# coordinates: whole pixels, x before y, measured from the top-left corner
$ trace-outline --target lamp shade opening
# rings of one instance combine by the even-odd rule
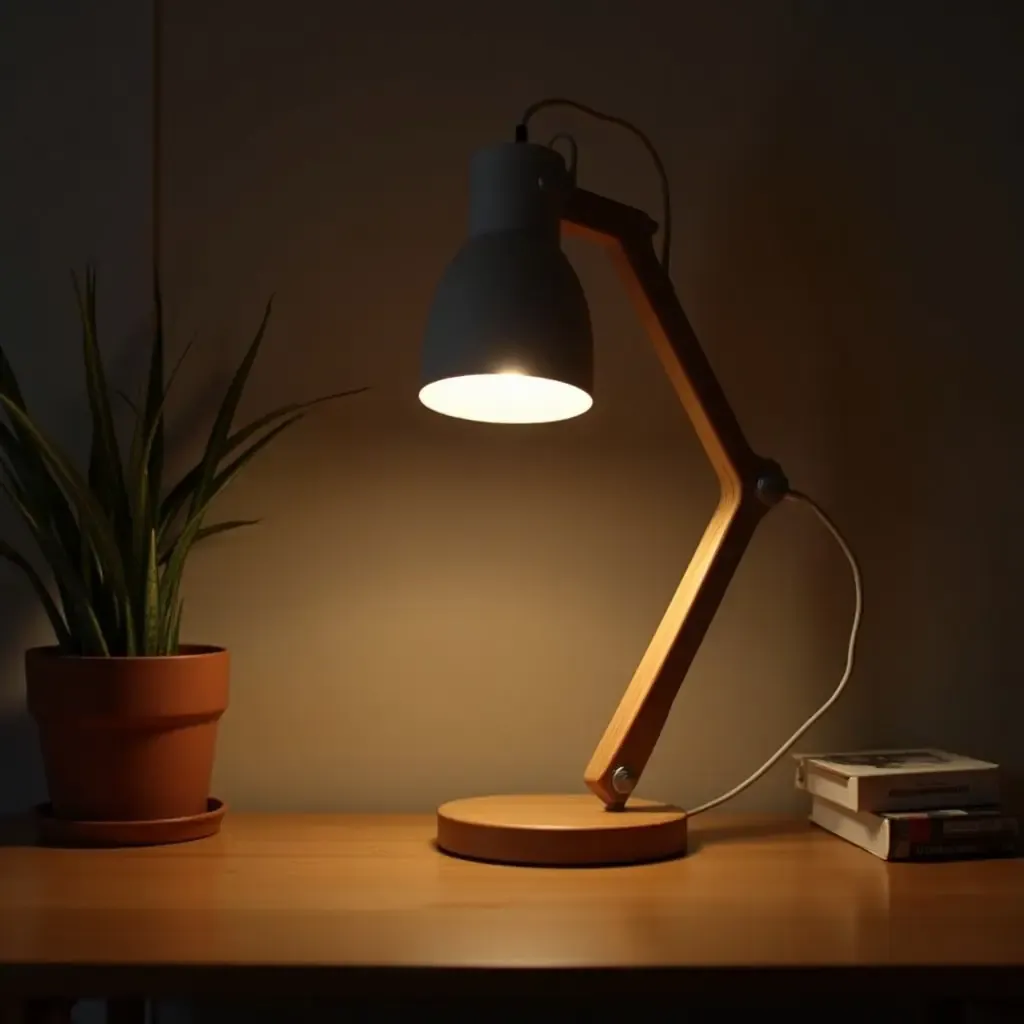
[[[440,379],[424,386],[419,395],[421,402],[429,409],[449,416],[484,422],[512,424],[555,422],[575,417],[587,411],[592,406],[592,398],[585,390],[563,381],[511,372],[490,374],[474,374]]]

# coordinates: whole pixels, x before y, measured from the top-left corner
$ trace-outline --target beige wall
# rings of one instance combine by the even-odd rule
[[[674,586],[715,499],[710,474],[602,252],[572,245],[598,330],[597,407],[581,420],[547,428],[498,428],[437,418],[416,404],[417,345],[432,287],[463,233],[466,161],[474,147],[507,137],[524,104],[546,94],[564,93],[635,119],[659,143],[672,176],[676,211],[675,284],[753,442],[834,513],[862,558],[869,594],[861,661],[848,697],[807,740],[807,747],[931,741],[1024,766],[1015,639],[1021,487],[1011,473],[1024,433],[1017,395],[1021,364],[1016,276],[1021,266],[1018,18],[988,5],[544,2],[427,4],[176,0],[167,4],[165,279],[178,344],[197,328],[201,342],[179,410],[183,459],[199,440],[207,386],[227,373],[271,290],[279,296],[273,331],[246,407],[252,414],[289,399],[364,383],[374,391],[310,418],[225,497],[223,514],[263,516],[261,527],[197,553],[188,581],[187,633],[231,646],[236,661],[233,706],[225,720],[215,788],[237,807],[419,809],[471,792],[572,789]],[[847,568],[814,520],[787,506],[767,519],[687,681],[641,791],[689,805],[723,791],[756,766],[832,689],[840,671],[852,600]],[[582,184],[655,211],[656,184],[642,153],[627,136],[569,115],[549,115],[541,130],[572,129],[580,143]],[[797,808],[788,764],[778,768],[735,806]],[[17,647],[42,628],[34,615],[8,645],[8,706],[18,708]],[[31,274],[60,282],[68,258],[34,252]]]

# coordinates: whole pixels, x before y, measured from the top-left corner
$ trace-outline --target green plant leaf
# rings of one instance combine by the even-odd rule
[[[26,406],[16,375],[3,350],[0,345],[0,392],[6,395],[20,407],[25,408]]]
[[[177,595],[186,559],[202,527],[203,520],[212,501],[256,454],[287,428],[302,418],[302,414],[296,414],[253,444],[216,476],[208,489],[207,498],[187,520],[169,552],[163,579],[170,594]]]
[[[41,507],[35,511],[42,522],[44,508],[46,521],[52,521],[61,543],[68,555],[77,562],[79,555],[80,536],[77,524],[65,498],[50,476],[45,464],[26,440],[24,432],[16,423],[12,430],[0,422],[0,446],[8,456],[13,470],[26,488],[38,498]],[[5,395],[27,414],[27,407],[12,367],[0,346],[0,393]]]
[[[87,483],[92,502],[108,517],[129,595],[123,606],[109,588],[109,581],[99,582],[93,594],[97,609],[103,608],[103,619],[114,618],[117,633],[125,635],[127,653],[133,653],[137,645],[132,622],[130,589],[145,585],[136,576],[141,560],[132,557],[133,515],[115,428],[111,399],[99,345],[97,319],[97,293],[95,272],[87,267],[83,288],[76,275],[72,275],[82,328],[82,348],[86,387],[92,426]],[[98,552],[101,569],[109,576],[111,568],[103,564],[110,560]]]
[[[198,530],[192,544],[196,544],[207,538],[223,533],[245,527],[257,525],[262,521],[257,519],[250,520],[229,520],[203,527]],[[161,564],[166,563],[175,544],[176,540],[169,543],[159,556]]]
[[[254,526],[259,524],[262,521],[258,519],[251,519],[247,520],[232,520],[224,521],[201,528],[197,533],[194,543],[197,543],[204,539],[223,533],[246,527]]]
[[[173,609],[168,638],[168,654],[175,654],[179,653],[180,647],[180,629],[183,615],[184,599],[176,600]]]
[[[145,472],[152,486],[154,474],[158,474],[155,481],[157,487],[151,490],[149,498],[154,509],[159,508],[159,477],[162,473],[163,457],[162,451],[166,403],[178,373],[195,340],[193,337],[186,345],[179,356],[167,380],[166,387],[149,414],[150,421],[148,429],[139,435],[138,450],[134,450],[136,445],[134,437],[131,461],[133,475],[137,476]],[[157,458],[155,454],[158,446],[162,450]]]
[[[62,649],[87,654],[106,654],[108,647],[103,630],[94,611],[88,592],[65,553],[45,529],[40,527],[14,480],[0,481],[0,488],[15,509],[19,513],[49,564],[60,586],[64,611],[64,620],[69,631],[66,638],[55,628]]]
[[[63,606],[67,609],[78,599],[68,588],[63,575],[57,569],[58,561],[77,566],[88,547],[83,544],[77,523],[63,493],[51,477],[46,465],[36,454],[30,443],[21,443],[24,432],[16,434],[4,423],[0,423],[0,449],[4,456],[0,466],[8,495],[32,531],[37,543],[53,570]],[[67,612],[71,628],[75,626]],[[88,580],[84,586],[88,594]]]
[[[224,447],[225,458],[260,431],[281,419],[310,409],[322,403],[358,394],[368,390],[365,386],[282,406],[265,414],[230,436]],[[185,474],[175,485],[162,503],[160,512],[161,532],[166,534],[177,516],[185,507],[201,481],[203,467],[201,462]]]
[[[170,553],[161,581],[166,593],[165,604],[168,626],[166,646],[171,647],[173,638],[173,627],[182,577],[186,560],[196,535],[201,527],[203,513],[201,512],[192,518],[183,530]]]
[[[159,618],[157,636],[157,648],[155,652],[158,656],[168,654],[167,647],[169,625],[171,610],[169,589],[166,585],[165,575],[161,574],[158,578],[158,600]]]
[[[84,292],[76,275],[72,275],[83,331],[83,356],[87,392],[92,422],[92,437],[89,464],[89,484],[98,497],[98,501],[110,513],[116,530],[126,528],[130,518],[120,452],[117,440],[111,404],[97,336],[96,294],[96,281],[94,272],[86,270]]]
[[[139,416],[139,408],[135,401],[125,392],[119,389],[115,392],[116,396],[122,400],[136,418],[137,420]]]
[[[58,645],[62,651],[69,651],[73,649],[74,644],[66,623],[43,581],[32,565],[14,548],[5,541],[0,540],[0,558],[4,558],[19,568],[27,578],[41,603],[54,631]]]
[[[280,434],[294,423],[302,418],[302,414],[297,414],[277,427],[247,449],[216,476],[209,489],[208,497],[186,522],[176,542],[170,552],[170,562],[173,563],[183,545],[186,552],[179,557],[183,560],[187,551],[195,541],[202,527],[202,522],[214,498],[233,480],[249,461]]]
[[[222,491],[255,456],[283,432],[303,418],[304,414],[298,413],[281,423],[247,448],[243,453],[238,456],[216,475],[209,488],[204,502],[200,505],[198,515],[203,514],[217,495]]]
[[[150,490],[150,506],[155,509],[159,506],[164,459],[164,418],[163,413],[166,396],[164,384],[164,338],[162,294],[155,265],[153,269],[154,323],[154,333],[143,414],[147,435],[146,458]]]
[[[150,529],[149,537],[146,578],[146,589],[143,613],[144,631],[143,641],[140,647],[140,653],[149,655],[160,654],[159,646],[161,611],[160,603],[159,574],[155,530]]]
[[[87,537],[96,554],[98,566],[102,570],[103,588],[120,607],[123,615],[128,654],[134,654],[134,632],[130,592],[121,553],[118,547],[113,526],[91,491],[88,484],[66,456],[39,430],[28,416],[5,395],[0,394],[0,401],[13,421],[21,426],[36,452],[44,461],[60,489],[77,510],[79,526]]]
[[[200,480],[191,498],[189,518],[193,518],[200,507],[206,504],[208,491],[212,485],[217,469],[224,457],[226,444],[237,408],[266,331],[272,309],[273,297],[267,303],[260,325],[228,387],[214,421],[201,464]]]
[[[98,338],[95,273],[90,269],[75,287],[83,335],[82,348],[92,429],[87,471],[79,471],[61,448],[42,431],[29,414],[14,371],[0,347],[0,409],[7,412],[9,423],[0,422],[0,485],[22,517],[53,574],[54,595],[24,555],[0,541],[0,556],[24,571],[42,603],[62,649],[84,654],[176,653],[179,646],[184,602],[180,597],[186,560],[195,542],[254,523],[258,520],[230,520],[203,526],[213,500],[258,453],[314,405],[367,390],[360,388],[282,406],[234,431],[234,420],[269,323],[272,303],[268,302],[261,321],[223,396],[200,460],[164,497],[162,490],[165,455],[165,411],[172,383],[192,343],[186,346],[168,377],[164,371],[165,342],[162,298],[154,267],[154,324],[146,381],[140,402],[118,393],[136,416],[125,460],[114,429],[114,394],[109,391]]]
[[[160,536],[158,516],[160,483],[159,479],[154,480],[154,474],[162,474],[165,407],[176,377],[194,341],[194,336],[184,347],[164,385],[161,380],[162,392],[157,399],[152,392],[147,395],[146,416],[137,421],[132,440],[128,472],[133,523],[132,561],[136,565],[147,565],[150,534],[155,531],[158,545]],[[154,644],[161,646],[154,636],[164,629],[162,618],[159,614],[152,620],[153,613],[149,610],[150,582],[148,572],[136,577],[135,592],[139,597],[134,620],[142,632],[138,640],[140,646],[150,651]],[[151,366],[150,387],[154,386],[155,375]],[[147,430],[145,418],[150,420]]]
[[[245,443],[255,434],[282,418],[299,413],[303,413],[320,404],[365,392],[369,389],[364,386],[285,405],[265,414],[230,436],[227,443],[227,453]]]

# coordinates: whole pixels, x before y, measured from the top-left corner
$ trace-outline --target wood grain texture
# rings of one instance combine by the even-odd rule
[[[687,838],[686,813],[678,808],[650,801],[634,800],[621,810],[609,810],[590,795],[537,794],[467,798],[443,804],[437,811],[437,843],[443,850],[456,855],[506,864],[572,867],[640,863],[685,855]]]
[[[868,969],[880,977],[926,982],[933,994],[969,975],[992,997],[1015,991],[1024,972],[1024,861],[890,865],[799,820],[703,815],[690,822],[690,857],[634,867],[578,870],[506,867],[447,857],[433,848],[434,816],[267,816],[230,814],[220,835],[181,846],[119,850],[62,850],[27,846],[27,825],[7,823],[0,831],[0,995],[173,993],[350,992],[375,984],[427,985],[438,972],[469,986],[513,972],[519,987],[558,977],[562,985],[585,984],[591,992],[622,982],[621,970],[640,970],[653,991],[687,976],[686,987],[721,985],[722,969],[793,982],[793,970],[813,971],[800,984],[819,984],[851,968]]]
[[[638,781],[660,736],[674,700],[758,524],[770,506],[757,494],[758,479],[781,472],[774,463],[757,455],[748,442],[679,301],[671,280],[654,253],[651,234],[656,226],[642,211],[576,188],[567,196],[562,214],[565,227],[609,246],[628,292],[667,375],[715,471],[720,485],[720,500],[671,601],[584,773],[586,784],[608,806],[620,805],[626,798],[612,786],[612,774],[622,766]]]

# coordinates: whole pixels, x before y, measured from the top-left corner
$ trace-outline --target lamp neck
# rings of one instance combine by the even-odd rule
[[[469,233],[475,235],[498,231],[527,231],[557,243],[563,202],[572,184],[564,160],[558,152],[544,146],[523,142],[513,142],[478,150],[472,160],[470,174],[471,184]]]

